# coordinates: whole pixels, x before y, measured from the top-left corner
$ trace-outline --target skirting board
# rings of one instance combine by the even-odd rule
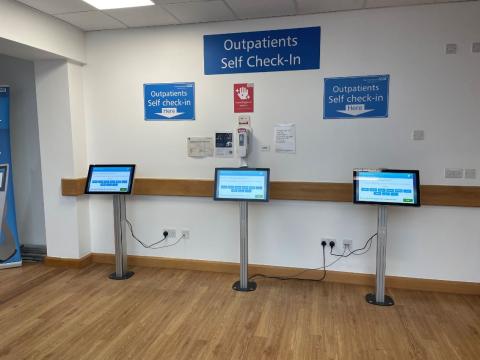
[[[83,268],[91,264],[92,262],[92,254],[88,254],[79,259],[64,258],[52,257],[46,256],[44,259],[44,264],[50,266],[66,267],[75,268],[79,268],[77,269]]]
[[[128,255],[128,266],[153,267],[185,270],[204,271],[237,274],[239,273],[239,263],[198,260]],[[480,283],[426,279],[391,276],[386,276],[386,286],[392,288],[450,293],[459,294],[480,295]],[[44,261],[45,265],[78,268],[85,267],[93,263],[104,264],[115,264],[115,256],[111,254],[92,253],[79,259],[69,259],[46,257]],[[375,286],[375,275],[335,271],[328,270],[325,281],[356,285]],[[296,268],[249,264],[249,271],[250,275],[261,273],[270,276],[293,276],[303,269]],[[302,274],[301,279],[313,279],[320,278],[324,272],[320,270],[313,270]]]

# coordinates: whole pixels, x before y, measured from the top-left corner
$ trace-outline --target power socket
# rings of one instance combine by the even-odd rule
[[[174,229],[164,229],[164,231],[168,232],[168,234],[167,239],[174,238],[176,238],[176,230]]]
[[[334,238],[321,238],[321,241],[325,241],[328,247],[329,245],[330,247],[330,242],[334,241],[332,242],[336,243],[336,239]]]
[[[353,247],[353,240],[349,239],[344,239],[343,241],[343,245],[344,249],[347,248],[351,251]]]

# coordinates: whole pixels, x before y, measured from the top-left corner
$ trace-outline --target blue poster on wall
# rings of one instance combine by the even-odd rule
[[[13,187],[10,147],[9,120],[10,111],[9,106],[10,88],[5,86],[0,86],[0,269],[10,267],[21,265],[21,258],[16,221],[15,205]]]
[[[164,120],[195,120],[195,84],[192,82],[185,82],[183,83],[168,83],[144,84],[144,102],[145,120],[159,121]]]
[[[324,81],[324,119],[361,118],[384,118],[388,117],[389,88],[389,75],[372,75],[370,76],[363,76],[332,78],[326,78]]]
[[[235,33],[208,35],[204,35],[204,75],[221,74],[265,72],[320,69],[320,49],[321,27],[306,27],[301,28]]]

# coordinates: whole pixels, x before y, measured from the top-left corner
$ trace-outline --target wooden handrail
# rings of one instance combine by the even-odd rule
[[[352,202],[352,183],[302,182],[280,181],[272,181],[270,187],[270,198],[276,200],[330,201],[335,202]],[[214,184],[212,180],[175,179],[137,178],[134,183],[133,195],[168,196],[209,197],[213,196]],[[480,207],[480,186],[455,186],[433,185],[421,185],[421,197],[422,205],[471,207]],[[86,178],[62,179],[62,196],[79,196],[84,194]]]

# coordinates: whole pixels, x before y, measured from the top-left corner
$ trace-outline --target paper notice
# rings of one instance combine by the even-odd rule
[[[188,156],[193,157],[209,157],[213,156],[213,139],[210,137],[188,137],[187,140],[187,146]]]
[[[274,136],[275,152],[282,153],[296,153],[296,137],[295,124],[277,124],[274,128]]]

